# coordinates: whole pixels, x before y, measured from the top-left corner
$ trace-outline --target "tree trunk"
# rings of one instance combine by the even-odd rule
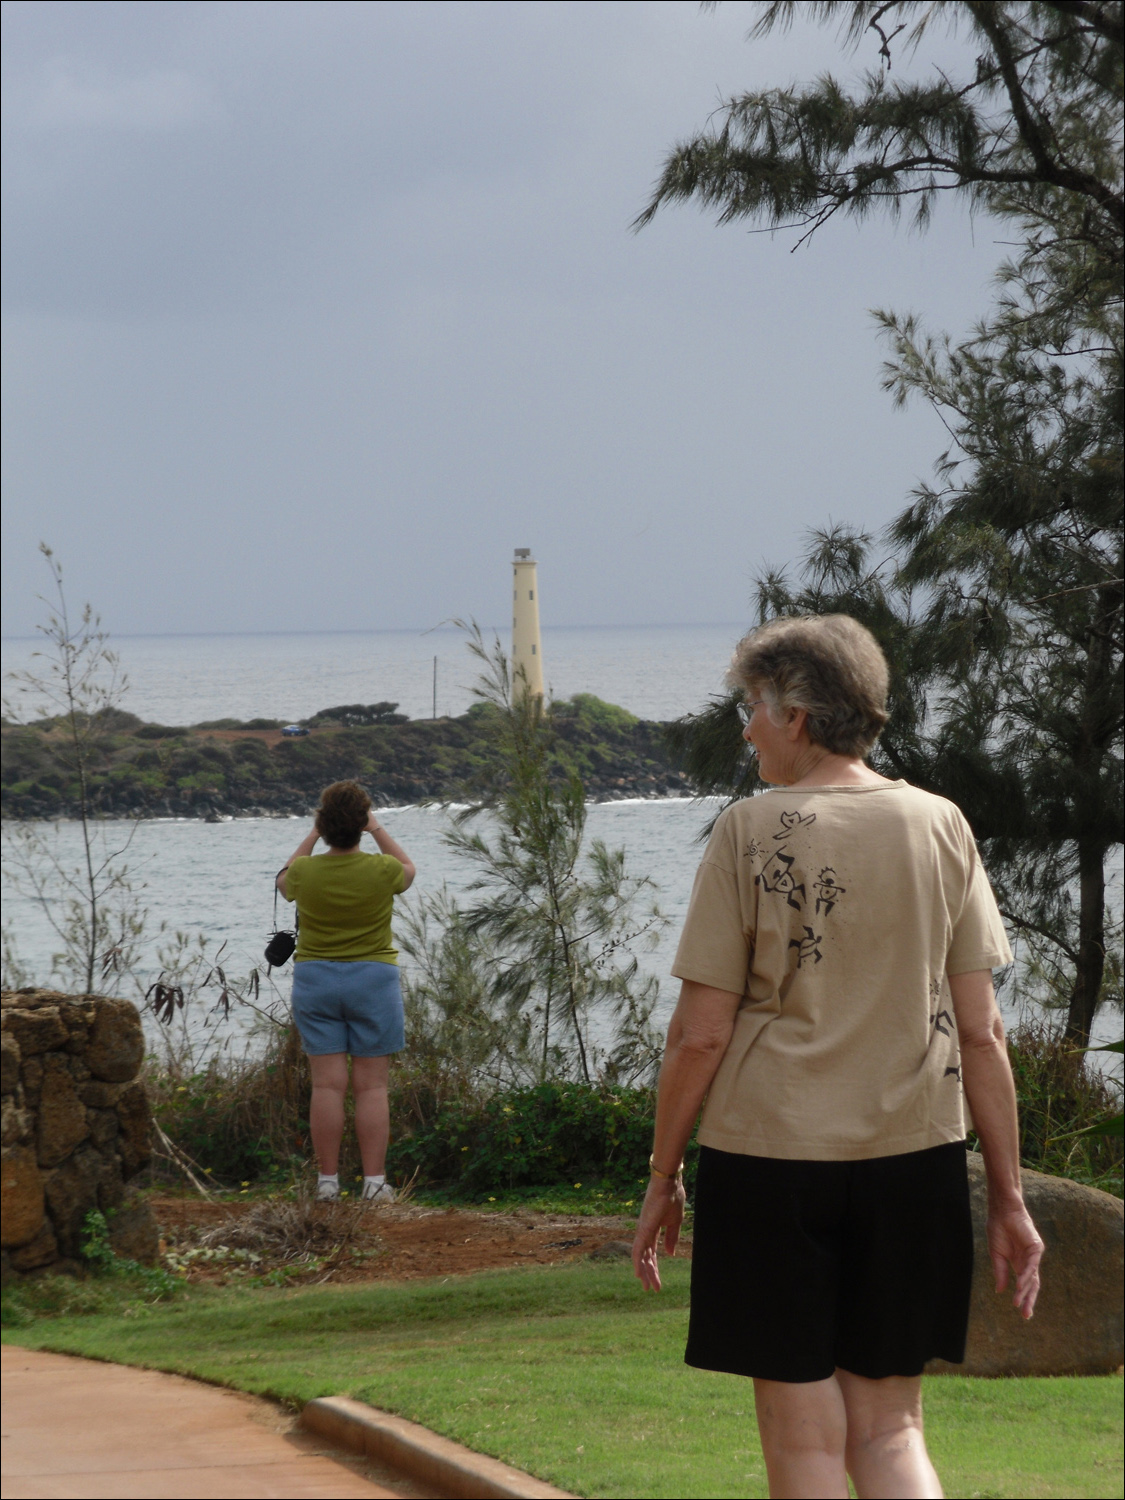
[[[1104,863],[1107,849],[1099,840],[1079,840],[1079,944],[1074,986],[1070,999],[1065,1033],[1067,1040],[1079,1046],[1087,1046],[1100,995],[1105,965],[1105,882]]]

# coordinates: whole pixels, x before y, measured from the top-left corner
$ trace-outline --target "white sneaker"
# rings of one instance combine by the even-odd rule
[[[322,1180],[317,1183],[316,1201],[335,1201],[339,1199],[340,1193],[338,1181]]]
[[[362,1195],[364,1201],[387,1204],[395,1202],[395,1191],[387,1181],[378,1184],[370,1183],[365,1183]]]

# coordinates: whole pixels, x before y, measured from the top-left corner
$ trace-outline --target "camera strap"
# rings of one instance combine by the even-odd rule
[[[278,931],[278,915],[277,908],[279,889],[276,882],[288,867],[284,865],[275,877],[273,893],[273,930],[276,935]],[[299,930],[299,912],[294,902],[294,936]]]

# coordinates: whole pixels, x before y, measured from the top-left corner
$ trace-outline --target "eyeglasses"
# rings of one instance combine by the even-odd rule
[[[749,725],[755,708],[766,700],[751,700],[739,702],[736,706],[739,719],[744,727]]]

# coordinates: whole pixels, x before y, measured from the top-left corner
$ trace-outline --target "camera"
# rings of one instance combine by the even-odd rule
[[[295,949],[297,941],[297,936],[293,931],[282,930],[274,933],[264,951],[264,955],[270,967],[280,967],[289,960]]]

